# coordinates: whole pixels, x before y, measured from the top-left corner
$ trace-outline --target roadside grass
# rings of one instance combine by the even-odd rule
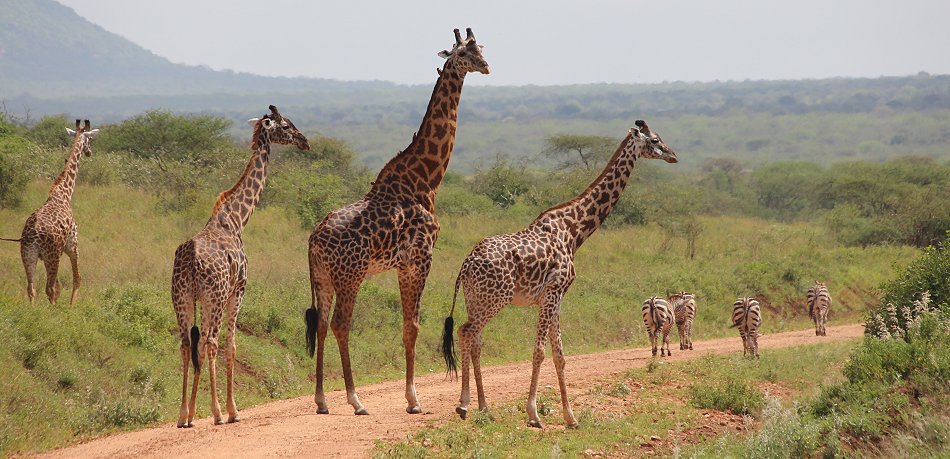
[[[825,386],[841,380],[841,369],[858,340],[768,350],[758,362],[743,358],[740,353],[702,357],[687,361],[659,363],[600,380],[584,392],[572,389],[572,406],[580,424],[577,430],[564,430],[557,389],[548,387],[541,391],[542,421],[547,425],[542,431],[526,427],[525,399],[493,406],[490,410],[494,420],[482,413],[476,413],[468,420],[454,419],[441,425],[426,428],[403,442],[378,442],[373,453],[375,457],[533,457],[546,456],[589,457],[668,456],[684,453],[690,446],[714,439],[728,432],[745,432],[756,429],[762,406],[750,410],[730,396],[705,395],[729,393],[730,387],[742,387],[742,395],[782,406],[794,405],[795,400],[815,395]],[[723,400],[726,410],[707,406],[710,399],[718,405]]]
[[[0,405],[0,454],[38,451],[108,432],[175,420],[181,384],[178,333],[170,306],[169,282],[175,248],[202,228],[216,196],[202,196],[195,205],[178,212],[164,211],[157,196],[119,185],[97,186],[80,184],[73,200],[80,236],[80,265],[84,280],[75,309],[65,305],[72,284],[67,258],[60,262],[63,298],[53,307],[44,296],[45,272],[38,267],[36,305],[28,306],[17,243],[0,243],[0,327],[7,344],[0,349]],[[820,228],[802,224],[779,224],[748,218],[705,217],[696,260],[685,259],[685,242],[676,240],[663,251],[664,234],[654,225],[604,228],[588,241],[576,256],[577,279],[564,301],[562,320],[566,350],[570,355],[647,344],[638,309],[644,297],[685,289],[697,293],[699,304],[694,340],[735,334],[728,326],[732,302],[737,295],[760,295],[765,306],[764,333],[812,326],[804,308],[804,291],[814,278],[827,280],[835,297],[830,323],[858,322],[868,305],[877,299],[875,288],[919,251],[895,246],[839,247]],[[243,234],[249,261],[249,283],[238,323],[237,401],[239,409],[273,399],[308,394],[313,390],[314,362],[304,351],[302,314],[310,302],[306,249],[308,232],[290,211],[274,206],[258,209]],[[519,230],[533,219],[537,211],[518,206],[510,210],[441,218],[442,229],[422,305],[416,367],[420,373],[444,371],[438,349],[443,319],[448,313],[458,268],[475,243],[485,236]],[[349,345],[357,384],[403,377],[404,364],[398,284],[394,273],[385,273],[365,282],[359,297]],[[482,362],[492,364],[531,358],[537,311],[532,308],[507,308],[486,328]],[[47,198],[48,182],[32,182],[20,209],[0,209],[0,236],[17,238],[27,216]],[[330,337],[327,346],[327,389],[343,387],[336,341]],[[206,371],[198,405],[198,417],[209,416]],[[464,304],[457,305],[456,324],[465,321]]]

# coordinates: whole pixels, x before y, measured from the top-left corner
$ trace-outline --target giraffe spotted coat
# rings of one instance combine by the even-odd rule
[[[480,369],[481,334],[487,323],[507,305],[523,306],[538,305],[539,314],[527,408],[530,427],[541,427],[536,400],[538,378],[546,341],[551,340],[552,353],[559,382],[565,422],[569,426],[577,426],[567,397],[564,373],[565,361],[561,339],[560,312],[562,299],[575,278],[574,254],[582,244],[607,218],[625,187],[637,158],[657,158],[676,163],[676,154],[642,121],[637,121],[637,127],[631,128],[601,174],[578,197],[543,212],[525,229],[516,233],[489,237],[480,241],[462,264],[456,284],[456,295],[459,288],[463,289],[468,320],[458,328],[462,363],[462,389],[456,413],[466,418],[470,397],[468,365],[473,364],[480,410],[487,410]],[[443,354],[452,371],[454,363],[450,313],[443,338]]]

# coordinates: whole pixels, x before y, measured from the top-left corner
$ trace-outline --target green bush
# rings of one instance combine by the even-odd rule
[[[909,324],[925,310],[938,310],[945,314],[950,312],[950,251],[947,246],[950,245],[950,236],[941,244],[927,248],[921,256],[912,262],[895,280],[885,283],[881,287],[882,297],[880,305],[870,310],[866,323],[866,335],[884,338],[895,335],[904,336],[909,328]]]
[[[525,178],[524,169],[516,166],[504,158],[499,158],[487,169],[476,173],[471,186],[473,192],[486,196],[496,205],[503,208],[508,208],[514,205],[520,196],[528,192],[530,188],[528,180]]]
[[[70,146],[72,139],[66,131],[66,128],[74,128],[74,121],[70,122],[65,115],[51,115],[43,117],[40,121],[26,130],[25,137],[39,145],[53,149],[60,149]]]
[[[28,181],[30,177],[24,164],[31,151],[35,150],[35,146],[27,140],[21,137],[13,135],[0,135],[0,208],[16,207],[20,204]]]
[[[102,151],[127,152],[138,157],[149,158],[162,157],[167,160],[200,159],[207,152],[232,146],[232,141],[226,133],[231,126],[231,120],[213,116],[190,116],[176,115],[166,111],[151,110],[103,130],[95,142]]]
[[[461,186],[455,185],[445,185],[438,191],[436,208],[439,214],[452,215],[458,215],[481,214],[492,211],[493,207],[493,203],[491,199],[486,196],[473,193]]]
[[[689,387],[690,402],[698,408],[713,409],[721,411],[728,410],[735,414],[758,414],[764,405],[764,398],[762,394],[746,382],[733,378],[729,378],[714,385],[703,383],[694,384]]]

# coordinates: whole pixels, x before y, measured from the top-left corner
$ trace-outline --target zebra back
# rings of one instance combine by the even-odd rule
[[[695,317],[696,309],[695,296],[689,293],[684,291],[683,292],[675,293],[669,296],[669,301],[673,308],[674,319],[676,324],[684,324],[687,320],[691,320]]]
[[[809,309],[809,316],[814,318],[816,310],[827,310],[831,304],[831,297],[826,285],[816,280],[815,284],[807,291],[807,301]]]
[[[743,337],[747,333],[756,333],[761,323],[761,316],[760,305],[754,298],[748,297],[737,298],[737,300],[734,304],[732,319],[734,327],[738,327]]]
[[[642,308],[643,320],[645,325],[649,330],[656,331],[661,329],[667,323],[673,320],[671,308],[667,301],[655,296],[653,296],[644,301]]]

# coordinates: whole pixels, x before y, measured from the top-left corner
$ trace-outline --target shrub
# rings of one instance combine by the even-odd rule
[[[31,150],[35,150],[35,146],[24,138],[12,135],[0,135],[0,208],[13,207],[19,206],[29,178],[24,162]]]
[[[67,119],[65,115],[51,115],[43,117],[40,121],[26,130],[25,137],[39,145],[49,148],[58,149],[70,146],[72,140],[68,135],[65,129],[74,127],[74,123],[70,123]]]
[[[206,152],[231,146],[233,141],[226,134],[231,125],[231,120],[213,116],[189,116],[175,115],[167,111],[151,110],[103,130],[96,142],[97,146],[104,151],[128,152],[137,157],[151,158],[160,156],[169,159],[179,160],[184,159],[199,159]]]
[[[508,208],[515,204],[518,198],[529,190],[529,183],[525,177],[523,168],[517,167],[505,158],[498,158],[488,169],[478,172],[475,176],[471,187],[473,192],[486,196],[494,203],[503,208]]]
[[[715,385],[711,385],[703,383],[694,384],[689,387],[690,402],[697,407],[724,411],[729,410],[735,414],[751,414],[760,412],[764,404],[764,399],[762,394],[747,383],[734,378],[729,378]]]
[[[908,325],[925,310],[940,310],[946,313],[950,310],[950,252],[946,247],[950,243],[950,237],[941,244],[927,248],[921,256],[912,262],[895,280],[885,283],[881,286],[882,296],[881,305],[869,311],[866,326],[866,335],[885,338],[893,335],[904,336],[909,329]]]

